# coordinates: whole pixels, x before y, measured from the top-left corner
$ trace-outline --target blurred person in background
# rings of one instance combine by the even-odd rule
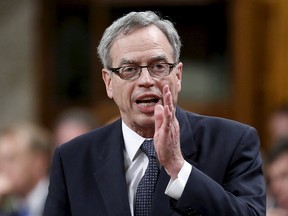
[[[13,215],[9,214],[11,211],[12,210],[10,205],[9,194],[12,189],[12,185],[11,185],[10,181],[6,175],[0,169],[0,216],[11,216]]]
[[[277,142],[272,148],[268,155],[266,167],[267,183],[269,193],[267,205],[268,209],[267,210],[267,216],[288,216],[288,139],[282,139]]]
[[[99,123],[95,116],[88,110],[83,108],[72,108],[65,110],[58,118],[54,126],[54,143],[55,147],[60,145],[80,135],[90,131],[94,129],[98,126],[99,126]]]
[[[286,138],[288,138],[288,104],[284,104],[272,111],[268,119],[268,130],[270,137],[270,142],[273,143],[277,143],[279,139]]]
[[[43,209],[48,190],[48,179],[47,177],[49,173],[52,146],[50,134],[47,130],[36,125],[28,123],[15,123],[17,124],[6,125],[0,129],[0,199],[2,199],[2,203],[1,210],[3,215],[28,216],[41,216],[43,213]]]

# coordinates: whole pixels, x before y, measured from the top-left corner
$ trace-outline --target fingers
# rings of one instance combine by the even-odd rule
[[[155,118],[155,130],[156,132],[159,131],[160,127],[161,128],[163,121],[164,117],[163,112],[164,114],[164,109],[162,105],[157,105],[155,108],[154,114]]]
[[[168,85],[165,85],[163,88],[163,101],[164,107],[167,106],[169,107],[170,112],[172,112],[173,114],[174,110],[174,105],[173,101],[172,94]]]
[[[165,130],[166,132],[164,133],[167,133],[170,128],[172,123],[173,109],[173,102],[171,93],[168,85],[164,85],[162,94],[163,100],[163,105],[160,105],[160,104],[156,106],[154,111],[155,123],[155,132],[157,135],[161,128]]]
[[[171,127],[171,123],[175,115],[175,112],[173,103],[172,94],[170,90],[168,85],[165,85],[163,89],[163,97],[164,115],[164,121],[163,123],[169,128]]]
[[[163,88],[163,94],[162,92],[163,102],[163,107],[162,105],[158,105],[156,106],[154,111],[155,123],[155,132],[157,133],[161,128],[165,130],[166,132],[164,133],[167,133],[170,129],[172,125],[173,119],[175,116],[175,111],[173,103],[172,94],[170,90],[168,85],[165,85]]]

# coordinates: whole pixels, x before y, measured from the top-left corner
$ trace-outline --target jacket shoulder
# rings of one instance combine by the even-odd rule
[[[59,151],[62,152],[71,152],[88,151],[93,148],[97,148],[99,152],[100,151],[105,147],[106,149],[108,143],[113,143],[113,140],[117,140],[117,139],[121,141],[122,134],[121,125],[121,120],[118,120],[108,125],[103,126],[95,129],[89,132],[74,138],[71,140],[63,144],[59,147]]]
[[[220,117],[203,115],[194,113],[193,112],[185,111],[182,110],[182,113],[180,114],[181,118],[177,120],[184,122],[187,121],[191,126],[196,127],[202,127],[209,128],[213,128],[217,129],[218,128],[230,130],[236,129],[241,130],[241,129],[245,130],[248,128],[253,128],[253,127],[247,124],[234,120]]]

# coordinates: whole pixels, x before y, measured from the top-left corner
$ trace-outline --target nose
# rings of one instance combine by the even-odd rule
[[[152,85],[154,84],[154,80],[152,76],[150,74],[146,66],[145,68],[141,68],[141,72],[139,78],[138,77],[139,85],[143,85],[147,86],[148,85]]]

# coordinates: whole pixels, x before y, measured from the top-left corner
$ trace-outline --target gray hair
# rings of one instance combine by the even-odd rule
[[[131,12],[115,21],[106,29],[100,42],[97,51],[98,51],[98,55],[105,69],[112,64],[112,60],[110,54],[111,47],[114,41],[118,36],[122,34],[124,35],[130,33],[138,28],[145,27],[150,25],[154,25],[160,29],[164,34],[167,38],[173,49],[174,58],[175,62],[179,61],[180,54],[181,44],[180,38],[172,22],[166,19],[163,19],[155,13],[151,11],[144,12]]]

